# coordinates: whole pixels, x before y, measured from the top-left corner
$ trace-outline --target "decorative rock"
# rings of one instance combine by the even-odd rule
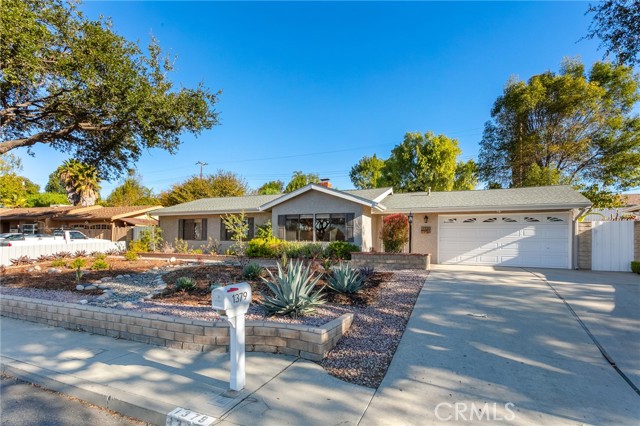
[[[176,262],[176,258],[175,257],[171,257],[169,260],[169,262]]]
[[[56,268],[49,268],[48,270],[47,268],[47,273],[52,274],[60,273],[62,271]]]
[[[84,285],[77,285],[76,288],[76,290],[80,291],[84,291],[85,289]]]
[[[111,278],[109,277],[104,277],[99,281],[105,282],[110,281]]]
[[[36,265],[32,268],[36,271],[40,271],[42,268],[38,265]]]
[[[79,303],[83,305],[87,304],[88,302],[88,300],[84,299],[82,300],[80,300]]]
[[[123,275],[118,275],[114,278],[117,280],[119,280],[123,278]]]
[[[88,285],[84,287],[84,290],[95,290],[98,288],[94,285]]]

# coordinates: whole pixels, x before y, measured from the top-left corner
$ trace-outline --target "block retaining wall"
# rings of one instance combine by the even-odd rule
[[[0,299],[0,315],[13,318],[128,340],[172,348],[205,352],[209,351],[222,352],[228,351],[230,340],[228,323],[222,321],[212,322],[90,306],[4,295]],[[279,353],[296,356],[315,361],[321,360],[335,345],[352,324],[354,314],[346,314],[320,327],[313,327],[264,321],[246,321],[246,351]]]
[[[355,267],[369,267],[391,269],[397,270],[406,269],[418,269],[425,270],[429,269],[430,263],[430,254],[406,254],[359,252],[352,253],[351,264]]]

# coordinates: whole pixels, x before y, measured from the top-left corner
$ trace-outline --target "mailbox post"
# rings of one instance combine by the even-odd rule
[[[241,391],[244,387],[246,382],[245,361],[245,315],[249,307],[252,297],[251,288],[248,283],[245,282],[212,289],[212,308],[220,313],[230,324],[230,359],[231,363],[230,376],[230,389],[233,391]]]

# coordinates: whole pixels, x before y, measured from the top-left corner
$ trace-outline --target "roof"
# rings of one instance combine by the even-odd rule
[[[394,191],[391,187],[385,187],[383,188],[366,189],[358,190],[347,190],[343,191],[343,192],[355,195],[365,199],[374,201],[379,202]]]
[[[274,195],[253,195],[234,197],[227,197],[205,198],[169,207],[154,211],[154,215],[161,216],[166,216],[192,214],[216,214],[248,212],[259,212],[261,206],[282,196],[282,194]]]
[[[59,220],[108,220],[110,221],[127,217],[141,215],[154,210],[160,209],[162,206],[128,206],[124,207],[103,207],[96,209],[78,212],[74,211],[56,218]]]
[[[635,206],[640,205],[640,193],[636,193],[632,194],[622,194],[622,197],[624,201],[626,206]]]
[[[387,192],[391,193],[391,188],[383,188],[382,192],[374,190],[358,191],[359,190],[347,191],[342,191],[313,183],[312,183],[293,191],[283,195],[260,206],[260,210],[267,210],[275,206],[285,202],[300,195],[310,191],[315,191],[338,197],[359,204],[371,207],[372,208],[379,208],[379,202],[371,198],[366,198],[362,195],[379,197]]]
[[[569,186],[560,185],[556,186],[480,190],[466,191],[401,193],[390,195],[381,201],[387,208],[386,212],[407,212],[411,211],[430,212],[484,211],[499,210],[535,210],[580,208],[587,207],[592,204],[587,198]]]
[[[152,226],[158,225],[158,221],[156,219],[150,218],[143,219],[139,218],[122,218],[121,221],[131,225]]]
[[[62,213],[64,213],[74,209],[84,209],[87,207],[81,207],[70,205],[64,205],[66,206],[44,207],[18,208],[1,209],[0,216],[3,220],[8,220],[12,219],[16,220],[21,219],[36,219],[46,217],[52,217]]]

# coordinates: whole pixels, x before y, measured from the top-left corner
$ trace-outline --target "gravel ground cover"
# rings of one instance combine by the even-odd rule
[[[331,374],[346,381],[365,386],[375,388],[380,384],[392,359],[421,288],[428,275],[428,271],[377,271],[360,294],[349,296],[327,293],[327,303],[319,307],[315,315],[296,318],[273,316],[267,318],[262,308],[255,302],[251,306],[246,320],[265,320],[315,326],[319,326],[346,313],[354,313],[354,321],[350,329],[337,345],[320,364]],[[60,280],[62,273],[55,278],[45,275],[47,283],[69,281],[64,285],[46,286],[26,285],[45,272],[38,271],[22,272],[21,278],[5,273],[0,281],[0,294],[7,294],[72,303],[81,303],[97,306],[140,311],[157,314],[212,321],[220,320],[219,316],[210,308],[209,281],[236,282],[242,279],[239,268],[233,265],[170,264],[163,263],[147,263],[145,267],[133,268],[138,273],[131,273],[118,269],[117,275],[103,273],[94,275],[87,284],[97,288],[86,291],[77,291],[70,276]],[[190,276],[198,282],[200,291],[190,294],[174,291],[172,287],[179,276]],[[253,280],[254,302],[260,301],[260,293],[265,287],[260,280]]]

